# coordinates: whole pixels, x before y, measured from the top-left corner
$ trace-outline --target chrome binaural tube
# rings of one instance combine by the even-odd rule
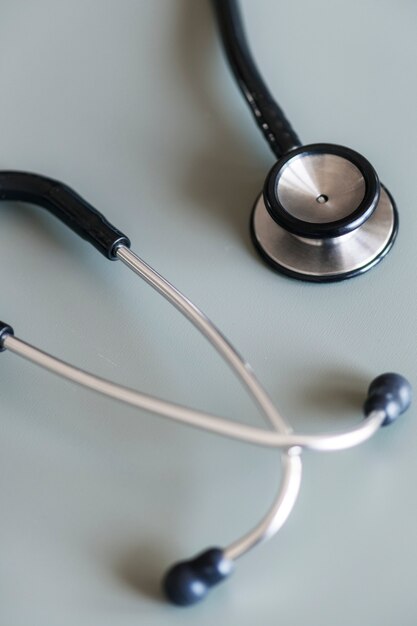
[[[256,527],[225,549],[226,558],[234,560],[246,553],[257,544],[270,538],[283,526],[297,500],[302,476],[301,452],[303,448],[321,451],[339,450],[355,446],[370,438],[387,418],[383,410],[372,411],[367,418],[354,428],[337,434],[307,435],[293,433],[284,419],[280,414],[246,362],[205,315],[167,281],[126,247],[120,246],[116,252],[118,258],[162,295],[195,325],[237,374],[271,425],[274,430],[252,427],[154,397],[101,378],[58,359],[10,334],[2,337],[2,347],[64,378],[102,394],[144,410],[220,435],[248,443],[282,449],[282,478],[279,490],[268,512]]]

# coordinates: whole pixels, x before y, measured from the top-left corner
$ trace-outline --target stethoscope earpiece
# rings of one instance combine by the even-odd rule
[[[254,244],[264,259],[275,269],[294,278],[318,282],[342,280],[365,272],[381,260],[393,245],[398,227],[398,217],[395,205],[389,193],[380,183],[374,168],[362,155],[348,148],[331,144],[314,144],[294,149],[280,159],[273,167],[266,178],[263,193],[257,200],[252,214],[251,229]]]
[[[180,606],[189,606],[198,602],[204,599],[211,588],[227,578],[234,569],[234,562],[226,557],[224,550],[217,548],[210,548],[192,559],[176,563],[170,568],[165,577],[163,583],[163,589],[168,600],[173,604]]]
[[[168,600],[173,604],[180,606],[190,606],[203,600],[211,588],[223,581],[233,572],[235,564],[233,560],[228,558],[227,551],[220,548],[210,548],[191,559],[182,561],[175,564],[169,569],[163,581],[163,590]],[[406,378],[396,373],[385,373],[374,379],[368,389],[367,397],[364,403],[363,410],[365,421],[377,412],[384,414],[378,426],[384,427],[391,424],[403,413],[409,408],[412,400],[412,387]]]
[[[403,413],[410,407],[412,400],[412,389],[411,385],[407,379],[401,375],[394,373],[387,373],[379,376],[373,380],[368,389],[368,394],[363,407],[365,416],[369,415],[374,411],[384,411],[386,416],[381,425],[383,427],[390,425]]]

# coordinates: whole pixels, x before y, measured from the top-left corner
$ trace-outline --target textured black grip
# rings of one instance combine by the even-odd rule
[[[211,0],[216,14],[224,48],[230,65],[242,93],[254,116],[256,122],[273,152],[278,158],[292,149],[301,145],[300,140],[282,110],[272,96],[261,75],[256,65],[249,49],[237,0]]]
[[[14,335],[14,331],[12,327],[8,324],[4,322],[0,321],[0,352],[2,352],[6,349],[3,344],[4,338],[11,335],[13,336]]]
[[[130,246],[130,241],[126,236],[107,221],[105,217],[69,187],[60,182],[37,174],[15,171],[1,171],[0,176],[0,200],[22,201],[38,205],[48,210],[81,237],[89,242],[107,258],[112,260],[116,259],[115,250],[117,245]]]

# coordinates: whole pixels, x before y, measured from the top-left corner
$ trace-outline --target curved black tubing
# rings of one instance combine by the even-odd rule
[[[37,174],[15,171],[0,171],[0,200],[23,201],[43,207],[63,222],[78,235],[89,242],[107,258],[112,260],[116,259],[115,250],[117,245],[130,246],[130,241],[126,236],[108,222],[105,217],[69,187],[60,182]]]
[[[274,154],[279,158],[294,148],[301,146],[300,140],[279,106],[272,96],[261,75],[250,52],[243,25],[237,0],[211,0],[216,14],[224,48],[230,65],[241,91],[251,110],[258,125]]]

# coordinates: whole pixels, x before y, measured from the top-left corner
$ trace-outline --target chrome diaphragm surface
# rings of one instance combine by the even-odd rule
[[[342,219],[350,215],[360,204],[364,200],[366,186],[364,176],[355,164],[337,154],[323,154],[310,154],[296,158],[292,158],[282,169],[276,181],[276,194],[281,205],[285,210],[296,218],[311,223],[328,223]]]

